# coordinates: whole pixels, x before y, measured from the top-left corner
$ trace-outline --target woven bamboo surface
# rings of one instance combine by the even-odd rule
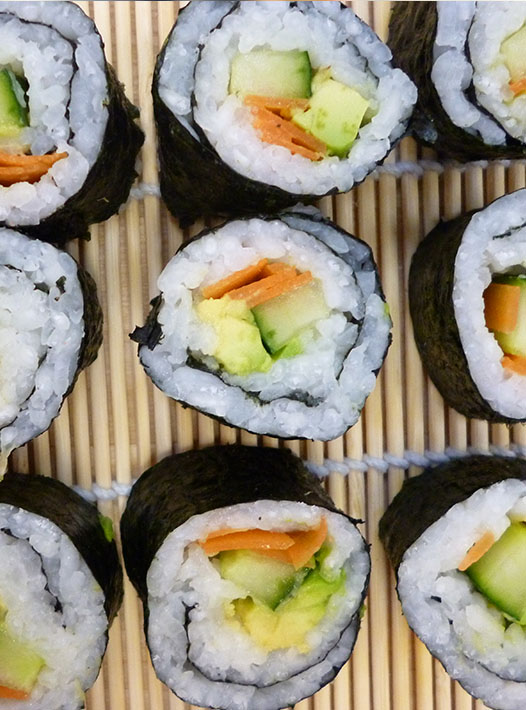
[[[96,278],[105,315],[104,343],[96,362],[80,378],[51,430],[11,456],[10,468],[54,476],[68,484],[96,491],[100,499],[111,488],[106,500],[99,500],[100,509],[117,523],[127,498],[115,494],[154,462],[168,454],[215,443],[241,443],[288,447],[307,460],[333,468],[326,485],[338,506],[367,522],[362,528],[372,546],[373,567],[366,614],[352,659],[332,684],[296,706],[297,710],[467,710],[483,708],[447,677],[442,668],[412,635],[400,612],[393,579],[377,536],[377,525],[383,511],[406,477],[420,470],[407,465],[407,451],[430,455],[452,449],[526,446],[526,429],[469,421],[448,408],[424,374],[414,345],[407,303],[407,277],[411,256],[421,238],[442,218],[450,218],[525,185],[525,165],[425,169],[420,177],[408,170],[398,178],[384,169],[348,194],[323,200],[320,207],[327,216],[371,245],[376,256],[394,322],[393,343],[373,394],[369,398],[359,422],[343,437],[331,442],[281,442],[231,429],[177,405],[153,387],[140,366],[128,333],[144,321],[150,299],[155,295],[157,274],[182,241],[203,228],[203,222],[183,234],[156,195],[131,199],[120,215],[91,229],[91,242],[69,245],[69,249]],[[156,55],[178,12],[178,2],[112,1],[79,2],[94,19],[106,43],[106,51],[131,99],[140,107],[142,126],[146,134],[139,182],[155,186],[158,181],[150,84]],[[123,607],[111,630],[109,645],[100,676],[87,698],[87,710],[181,710],[188,707],[169,692],[154,676],[142,634],[142,612],[133,588],[127,582]],[[390,3],[359,0],[351,6],[385,39]],[[406,138],[387,162],[388,167],[403,161],[427,166],[434,156]],[[345,458],[367,463],[343,475],[334,471]],[[401,467],[381,465],[386,454]]]

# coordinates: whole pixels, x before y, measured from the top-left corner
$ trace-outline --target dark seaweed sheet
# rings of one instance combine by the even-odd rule
[[[379,534],[394,569],[398,568],[405,552],[430,526],[444,515],[455,504],[465,500],[478,490],[488,487],[502,480],[509,479],[526,480],[526,461],[509,457],[487,456],[480,455],[456,459],[435,467],[427,468],[421,475],[406,480],[401,490],[393,500],[380,521]]]
[[[134,485],[121,521],[123,553],[127,573],[143,602],[147,603],[146,576],[152,560],[169,533],[193,516],[216,509],[259,500],[280,500],[299,501],[338,512],[318,480],[306,470],[302,462],[287,449],[261,448],[232,445],[211,447],[206,449],[189,451],[167,457],[146,471]]]
[[[473,212],[450,221],[441,223],[426,236],[413,256],[409,277],[409,303],[416,343],[426,370],[442,396],[450,406],[466,416],[495,422],[514,423],[518,421],[504,416],[493,410],[480,394],[471,377],[467,361],[462,346],[455,317],[452,296],[454,281],[454,263],[464,232],[474,213]]]
[[[50,520],[60,528],[71,540],[92,572],[97,582],[102,588],[105,598],[104,608],[110,624],[117,613],[123,599],[123,577],[115,542],[107,542],[96,507],[87,502],[67,486],[54,479],[34,474],[21,474],[8,472],[0,482],[0,503],[10,504]]]
[[[481,138],[473,135],[453,124],[443,107],[431,79],[431,73],[433,62],[433,45],[436,33],[437,17],[435,2],[407,2],[397,1],[392,4],[388,43],[393,53],[395,64],[408,74],[418,88],[418,100],[411,124],[412,129],[422,141],[444,155],[462,161],[468,161],[481,159],[522,158],[526,156],[526,146],[510,136],[504,146],[486,145]],[[481,111],[486,110],[476,104]],[[475,98],[470,96],[471,102]]]
[[[366,243],[345,231],[317,212],[313,214],[300,211],[288,210],[274,216],[257,214],[244,217],[247,221],[252,218],[270,221],[280,220],[289,226],[289,221],[301,220],[301,227],[297,227],[319,240],[338,257],[350,265],[354,269],[354,259],[350,252],[340,254],[334,251],[318,232],[320,226],[336,231],[340,237],[353,242],[365,248],[364,259],[359,263],[360,268],[374,272],[375,278],[375,292],[385,303],[385,298],[372,251]],[[151,300],[151,309],[144,326],[137,326],[130,335],[131,339],[139,344],[138,353],[141,357],[141,348],[146,347],[153,351],[163,337],[162,328],[158,320],[158,316],[163,303],[162,294]],[[180,246],[176,254],[185,249],[189,244],[210,234],[221,230],[226,223],[213,228],[207,228],[191,239]],[[209,370],[189,354],[185,366],[200,369]],[[229,420],[215,415],[204,409],[199,411],[229,426],[237,426]],[[316,402],[309,399],[308,393],[294,397],[308,406],[316,407]],[[156,380],[152,372],[143,364],[146,372],[157,387],[163,391],[163,382]],[[246,396],[258,400],[258,392],[245,392]],[[383,356],[382,363],[385,358],[392,339],[390,334]],[[353,348],[360,344],[362,337],[361,332]],[[344,432],[334,432],[334,438]],[[184,406],[188,406],[184,400],[179,400]],[[220,377],[220,371],[212,373]],[[380,368],[374,372],[377,376]],[[271,437],[275,434],[266,433]],[[280,435],[282,439],[288,438]],[[257,434],[261,432],[252,432]]]

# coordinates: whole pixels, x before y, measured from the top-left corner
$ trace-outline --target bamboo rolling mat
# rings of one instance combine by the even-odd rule
[[[152,189],[158,182],[150,83],[156,55],[178,12],[178,3],[169,1],[78,2],[94,19],[106,43],[107,56],[134,103],[141,108],[141,123],[146,135],[139,181],[144,186],[116,217],[91,229],[91,242],[70,244],[69,250],[92,273],[98,285],[105,316],[104,344],[95,363],[81,376],[50,430],[11,456],[10,469],[39,472],[96,493],[101,511],[118,522],[126,501],[126,486],[150,465],[170,453],[217,443],[284,445],[312,463],[326,465],[328,489],[338,506],[366,522],[362,529],[371,544],[373,565],[366,613],[353,656],[334,681],[315,696],[298,704],[296,710],[471,710],[482,707],[453,682],[408,629],[396,597],[393,579],[377,536],[378,519],[406,476],[420,472],[411,462],[440,455],[450,447],[461,451],[526,445],[526,429],[471,421],[448,409],[423,372],[413,340],[406,295],[409,262],[419,240],[442,218],[451,218],[464,211],[483,206],[500,195],[525,186],[525,167],[521,164],[432,169],[433,154],[406,138],[388,160],[385,167],[348,194],[321,201],[322,212],[368,243],[375,253],[394,323],[393,342],[376,386],[357,424],[344,436],[332,442],[282,442],[222,426],[205,416],[183,409],[153,387],[140,365],[128,333],[144,321],[150,299],[157,293],[156,276],[181,242],[204,227],[204,222],[183,233]],[[142,612],[133,588],[127,582],[123,607],[111,630],[109,645],[100,676],[87,698],[87,710],[181,710],[189,708],[166,689],[154,676],[142,635]],[[390,3],[360,0],[350,4],[385,39]],[[409,168],[396,177],[395,166],[414,162],[424,168],[419,175]]]

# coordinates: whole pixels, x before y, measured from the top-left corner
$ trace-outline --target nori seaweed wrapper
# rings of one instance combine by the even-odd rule
[[[51,215],[34,225],[20,225],[10,220],[6,226],[17,229],[28,235],[54,244],[61,245],[74,238],[89,239],[89,226],[94,223],[104,221],[117,212],[120,206],[127,200],[132,184],[136,177],[135,164],[138,153],[144,141],[144,135],[136,121],[140,112],[126,97],[123,85],[118,81],[114,69],[104,58],[107,86],[107,95],[101,108],[105,107],[109,113],[102,141],[98,155],[79,191],[71,197]],[[93,33],[100,41],[102,56],[104,57],[104,44],[93,22],[91,22]],[[75,49],[76,45],[75,41],[62,36],[63,41],[69,43]],[[54,31],[60,34],[57,28],[53,27]]]
[[[406,480],[401,490],[395,497],[384,514],[379,525],[379,534],[394,569],[397,570],[405,553],[428,528],[439,519],[454,505],[467,499],[479,489],[487,488],[500,481],[508,479],[526,480],[526,461],[517,458],[480,455],[459,458],[437,466],[428,468],[420,475]]]
[[[445,156],[462,161],[485,159],[514,158],[524,158],[526,154],[526,146],[508,134],[504,145],[490,145],[485,143],[480,136],[472,134],[453,123],[444,109],[438,94],[431,79],[431,72],[433,65],[433,46],[436,34],[437,20],[436,2],[427,1],[423,2],[397,1],[392,4],[392,11],[389,27],[388,44],[392,51],[395,64],[408,74],[418,88],[418,100],[410,126],[419,139]],[[476,102],[472,85],[467,92],[468,100],[472,101],[482,113],[488,112]],[[466,55],[469,50],[466,45]]]
[[[342,514],[322,488],[320,481],[307,471],[300,459],[286,449],[263,448],[229,445],[189,451],[167,457],[144,472],[134,485],[121,521],[121,532],[124,561],[128,575],[146,608],[148,595],[146,580],[148,570],[157,551],[171,532],[192,517],[212,510],[260,500],[295,501],[322,507]]]
[[[57,525],[76,547],[103,591],[105,598],[104,608],[110,624],[121,606],[123,595],[123,575],[117,552],[115,541],[109,542],[103,528],[100,515],[95,506],[87,502],[71,489],[57,480],[34,474],[23,474],[8,472],[0,482],[0,503],[9,504],[45,518]]]
[[[310,204],[322,197],[339,193],[338,187],[327,190],[321,190],[315,194],[297,193],[247,177],[228,166],[220,157],[208,140],[199,125],[192,121],[190,130],[164,103],[159,93],[159,79],[167,48],[176,29],[176,24],[165,41],[157,59],[152,86],[155,121],[157,126],[161,194],[171,213],[178,218],[182,227],[188,226],[200,217],[211,215],[234,216],[249,215],[259,211],[272,213],[299,203]],[[389,152],[403,135],[408,122],[407,118],[395,139],[389,138]],[[240,2],[225,3],[225,14],[217,26],[220,26],[225,16],[235,11]],[[365,31],[373,33],[365,22],[358,20]],[[191,3],[179,12],[180,18],[189,10]],[[200,49],[206,42],[206,36],[201,38]],[[343,11],[349,10],[344,4],[339,3]],[[291,6],[308,4],[292,2]],[[364,174],[355,184],[366,178]],[[192,94],[192,103],[195,104],[195,98]],[[385,155],[376,164],[383,162]]]
[[[98,300],[96,283],[90,274],[79,265],[77,274],[84,298],[84,310],[83,314],[84,326],[84,335],[78,361],[77,371],[69,392],[73,387],[74,382],[82,370],[89,366],[96,358],[103,339],[103,316],[102,309]]]
[[[448,222],[443,222],[433,229],[419,245],[412,259],[409,277],[409,303],[415,340],[426,371],[444,399],[452,407],[465,416],[494,422],[515,423],[519,420],[504,416],[495,411],[481,395],[470,374],[468,363],[462,346],[455,316],[452,296],[455,276],[455,259],[465,231],[475,212],[471,212]]]

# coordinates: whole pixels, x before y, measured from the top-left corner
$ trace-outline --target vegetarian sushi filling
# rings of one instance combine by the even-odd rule
[[[459,3],[437,2],[438,22],[434,50],[432,78],[444,108],[454,124],[482,137],[487,144],[499,145],[506,142],[506,133],[522,142],[526,141],[526,10],[523,2],[467,2]]]
[[[222,160],[242,175],[296,193],[324,194],[332,189],[345,190],[364,177],[385,154],[390,144],[399,138],[416,98],[416,88],[402,72],[391,67],[389,50],[350,10],[341,8],[337,3],[295,3],[242,2],[238,3],[209,3],[210,15],[198,22],[199,9],[193,8],[196,25],[209,36],[198,53],[194,43],[203,41],[185,23],[185,14],[181,14],[175,33],[174,48],[168,43],[160,73],[159,92],[162,99],[191,131],[203,132]],[[176,43],[188,50],[183,54],[179,48]]]
[[[148,572],[149,606],[149,643],[159,677],[171,673],[169,685],[176,685],[183,698],[191,675],[196,674],[201,680],[206,698],[207,682],[226,681],[239,684],[247,696],[279,681],[295,682],[294,677],[333,654],[339,655],[338,647],[361,604],[361,596],[368,574],[369,564],[361,535],[342,516],[298,503],[275,503],[260,501],[254,504],[243,504],[194,517],[169,536],[158,552]]]
[[[48,7],[34,3],[0,2],[0,220],[12,224],[35,224],[53,212],[80,189],[95,161],[107,120],[107,110],[103,105],[107,95],[105,70],[100,40],[94,32],[92,22],[69,3],[47,3]],[[97,54],[97,44],[99,57],[89,58],[90,53]]]
[[[76,371],[84,333],[84,300],[77,273],[77,265],[71,257],[53,247],[10,230],[0,230],[0,450],[5,455],[46,429],[56,414]]]
[[[95,680],[106,643],[107,620],[104,609],[104,596],[86,565],[69,539],[50,521],[9,505],[1,503],[0,508],[0,636],[0,707],[39,710],[54,708],[72,710],[82,706],[82,689],[88,688]]]
[[[505,679],[526,682],[526,483],[511,479],[478,491],[467,500],[454,506],[446,515],[431,526],[408,550],[399,569],[399,590],[409,622],[433,652],[443,659],[445,653],[456,675],[466,663],[471,667],[478,666]],[[471,682],[478,683],[482,680],[474,674]]]

